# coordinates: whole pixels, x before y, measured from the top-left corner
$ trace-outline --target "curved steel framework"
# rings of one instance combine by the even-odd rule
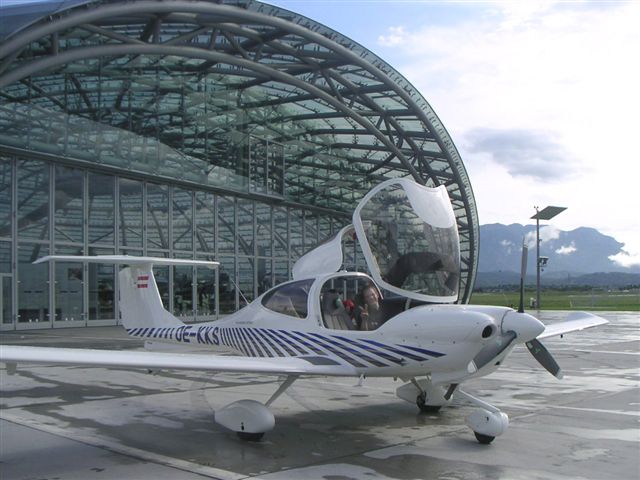
[[[75,161],[176,180],[185,184],[270,198],[274,201],[324,209],[346,214],[371,187],[388,178],[411,175],[416,181],[431,186],[445,185],[453,202],[461,239],[461,301],[469,301],[477,266],[478,220],[471,186],[460,157],[446,130],[424,98],[397,72],[366,49],[327,27],[291,12],[254,1],[228,0],[219,2],[170,0],[168,1],[87,2],[50,15],[7,37],[0,46],[0,146],[5,149],[34,151]]]

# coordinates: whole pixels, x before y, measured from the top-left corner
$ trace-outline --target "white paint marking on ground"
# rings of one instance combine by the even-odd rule
[[[5,411],[0,414],[0,419],[30,428],[44,432],[116,453],[185,471],[215,478],[221,480],[238,480],[247,478],[247,475],[207,466],[162,455],[131,447],[126,447],[116,442],[89,434],[76,432],[71,429],[50,425],[45,425],[41,423],[25,419],[10,412]]]
[[[587,412],[600,413],[610,414],[617,415],[636,416],[640,416],[640,412],[628,411],[612,410],[602,409],[586,408],[563,406],[549,406],[549,408],[570,410]]]
[[[633,352],[611,351],[606,351],[592,350],[576,349],[575,352],[588,353],[601,353],[606,354],[625,355],[640,356],[640,352]]]

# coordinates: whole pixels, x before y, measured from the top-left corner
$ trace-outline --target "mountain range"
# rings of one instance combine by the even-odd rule
[[[613,261],[611,257],[621,252],[624,244],[592,228],[581,227],[570,231],[563,231],[551,226],[540,226],[540,257],[547,257],[548,261],[541,274],[541,284],[609,286],[622,286],[640,283],[640,266],[625,267]],[[527,283],[535,282],[536,266],[536,225],[506,224],[487,224],[480,227],[480,250],[478,274],[476,282],[476,287],[518,284],[523,242],[529,246],[527,268]]]

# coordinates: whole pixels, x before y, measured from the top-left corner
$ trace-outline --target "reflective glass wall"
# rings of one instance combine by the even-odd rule
[[[14,329],[117,324],[118,300],[117,267],[79,262],[32,263],[40,257],[52,254],[77,255],[124,254],[220,261],[219,271],[190,267],[157,267],[155,273],[161,296],[166,308],[185,321],[205,321],[236,311],[275,284],[288,280],[293,262],[350,220],[319,212],[294,208],[263,200],[187,188],[174,184],[116,175],[14,155],[0,154],[0,325],[2,329]]]

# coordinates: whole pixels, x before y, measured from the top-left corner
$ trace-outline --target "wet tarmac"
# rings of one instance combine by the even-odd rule
[[[329,480],[444,479],[448,480],[505,479],[640,479],[640,315],[633,313],[599,313],[612,323],[605,326],[543,341],[564,370],[565,378],[559,381],[542,369],[522,346],[516,349],[496,374],[464,384],[464,390],[500,408],[511,417],[508,431],[489,445],[479,445],[463,420],[475,407],[456,400],[437,414],[419,414],[416,407],[395,397],[395,389],[402,384],[391,379],[368,379],[359,387],[355,379],[315,378],[299,380],[271,406],[277,426],[258,443],[246,443],[213,422],[213,411],[243,397],[265,402],[278,387],[278,377],[164,371],[154,374],[126,369],[20,365],[14,376],[0,369],[0,479],[203,479],[325,479]],[[3,344],[100,348],[141,349],[140,341],[128,338],[120,327],[3,332],[0,337]],[[564,317],[563,312],[542,312],[540,318],[548,324]]]

